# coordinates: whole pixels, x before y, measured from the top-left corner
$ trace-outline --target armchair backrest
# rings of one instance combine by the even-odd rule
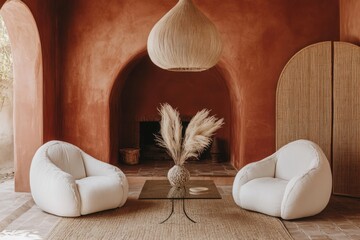
[[[276,154],[277,158],[275,176],[277,178],[288,180],[296,176],[298,176],[308,172],[311,169],[319,165],[320,158],[319,149],[316,144],[310,141],[306,140],[297,140],[286,145],[279,149]]]
[[[77,180],[86,177],[86,174],[83,159],[80,150],[75,146],[71,144],[59,141],[52,141],[53,144],[49,145],[46,151],[47,156],[50,160],[53,163],[59,168],[65,172],[66,172],[73,176]]]

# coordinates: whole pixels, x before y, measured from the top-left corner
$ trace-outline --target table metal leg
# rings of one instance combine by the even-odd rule
[[[170,215],[164,220],[161,222],[159,223],[161,224],[165,222],[171,217],[174,212],[174,199],[171,199],[172,206]]]
[[[186,211],[185,206],[185,199],[182,199],[183,205],[183,211],[185,215],[188,219],[194,223],[196,223],[196,221],[195,221],[189,217]]]
[[[196,221],[195,221],[189,217],[186,211],[185,204],[185,199],[181,199],[182,201],[182,208],[183,212],[185,215],[191,222],[196,223]],[[174,199],[171,199],[171,211],[169,215],[166,219],[161,222],[160,223],[160,224],[164,223],[173,215],[174,211]]]

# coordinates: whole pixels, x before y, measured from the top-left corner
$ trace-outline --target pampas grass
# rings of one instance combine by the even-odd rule
[[[160,109],[158,110],[161,116],[160,127],[160,134],[155,136],[158,145],[165,148],[170,156],[172,157],[176,165],[183,165],[186,160],[191,157],[198,158],[205,148],[210,145],[213,134],[224,124],[223,118],[218,119],[214,116],[209,116],[210,110],[204,109],[198,112],[191,120],[186,130],[184,138],[182,136],[182,125],[179,112],[166,103],[161,105]]]

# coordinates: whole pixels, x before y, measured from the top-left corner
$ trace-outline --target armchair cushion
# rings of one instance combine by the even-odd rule
[[[288,181],[276,178],[265,177],[267,178],[258,178],[250,181],[241,188],[240,193],[240,201],[243,208],[254,211],[261,212],[266,213],[264,214],[279,216],[281,213],[281,205],[283,198],[286,186],[288,183]]]
[[[94,176],[76,180],[76,183],[79,191],[81,202],[81,215],[84,215],[100,211],[106,209],[111,209],[119,207],[123,194],[124,196],[122,189],[118,187],[119,182],[116,176]],[[118,189],[121,191],[114,191],[114,189]]]

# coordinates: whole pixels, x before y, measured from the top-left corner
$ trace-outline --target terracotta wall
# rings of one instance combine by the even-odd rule
[[[197,112],[204,108],[211,109],[211,115],[215,115],[219,118],[224,118],[225,123],[222,128],[217,131],[216,135],[221,142],[228,146],[230,139],[230,100],[226,83],[217,69],[215,68],[199,73],[172,72],[163,70],[154,65],[150,60],[148,56],[144,56],[133,69],[125,81],[123,89],[113,93],[119,96],[113,100],[119,102],[120,109],[117,112],[121,114],[113,116],[111,120],[116,121],[120,128],[119,135],[111,141],[121,140],[118,147],[139,147],[139,121],[159,121],[160,117],[157,110],[161,104],[166,102],[179,110],[182,120],[189,121]],[[225,154],[228,155],[228,148],[225,147]],[[113,152],[116,158],[117,152]],[[118,81],[122,81],[121,77]]]
[[[275,151],[275,95],[277,80],[282,69],[291,56],[304,47],[315,42],[339,39],[339,0],[312,0],[294,1],[282,0],[270,1],[220,0],[206,1],[194,0],[195,3],[218,27],[224,42],[224,50],[222,58],[218,66],[229,91],[231,119],[231,160],[238,169],[245,164],[259,159]],[[79,146],[96,157],[105,161],[110,161],[110,117],[109,99],[116,80],[138,54],[144,51],[148,34],[155,22],[176,3],[176,0],[133,1],[129,0],[111,0],[104,4],[99,1],[78,0],[74,1],[67,0],[59,2],[59,48],[61,55],[59,68],[61,85],[62,138]]]
[[[57,8],[56,0],[49,0],[45,1],[41,0],[21,0],[27,5],[35,20],[39,34],[41,46],[42,62],[43,86],[43,122],[43,138],[44,142],[58,138],[60,131],[59,125],[60,120],[58,115],[59,95],[60,88],[59,88],[57,80],[57,48],[57,20],[56,16]]]
[[[55,6],[54,1],[26,0],[22,1],[16,0],[7,2],[8,8],[2,14],[7,25],[11,41],[14,61],[14,142],[15,188],[16,191],[29,191],[29,169],[33,155],[39,146],[45,141],[58,137],[58,124],[57,105],[55,101],[57,98],[55,58],[56,45],[55,38],[56,29],[55,24]],[[0,1],[0,6],[4,5],[4,1]]]
[[[359,16],[360,10],[360,1],[356,0],[340,0],[340,40],[345,42],[349,42],[360,46],[360,14]]]

